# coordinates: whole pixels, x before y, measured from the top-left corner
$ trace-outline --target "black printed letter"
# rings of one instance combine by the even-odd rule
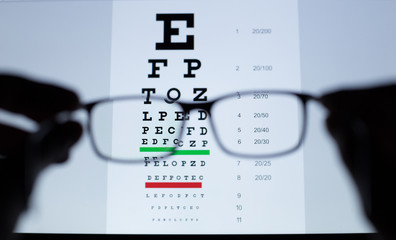
[[[195,78],[195,74],[192,73],[193,70],[198,70],[201,66],[201,62],[197,59],[185,59],[184,62],[187,63],[187,74],[184,74],[184,78]],[[193,64],[194,62],[194,66]]]
[[[162,63],[166,68],[167,66],[167,59],[149,59],[148,62],[151,63],[152,63],[152,73],[150,74],[148,74],[148,78],[159,78],[160,76],[161,75],[157,74],[157,70],[158,70],[161,68],[157,66],[157,63]]]
[[[186,21],[186,28],[194,28],[194,14],[157,14],[156,21],[164,21],[164,41],[161,43],[156,43],[156,50],[194,50],[194,35],[186,35],[186,42],[172,42],[171,39],[172,35],[179,35],[179,28],[171,28],[171,21]]]

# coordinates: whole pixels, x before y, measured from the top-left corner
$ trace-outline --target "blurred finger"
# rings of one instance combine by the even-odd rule
[[[396,100],[396,85],[387,85],[378,87],[362,89],[346,90],[331,92],[326,94],[322,96],[320,100],[325,107],[332,112],[333,111],[339,112],[342,111],[349,111],[360,116],[364,116],[369,117],[368,113],[370,114],[378,112],[382,112],[395,109],[393,106]]]
[[[16,154],[18,152],[22,152],[24,149],[27,137],[28,137],[29,133],[25,132],[25,131],[8,126],[1,124],[0,125],[0,154],[5,156],[12,155]]]
[[[52,116],[58,112],[68,110],[76,110],[79,106],[79,101],[77,95],[71,91],[51,85],[33,82],[21,77],[9,75],[0,75],[0,107],[13,112],[23,114],[37,121],[42,121]]]
[[[355,95],[360,94],[355,91],[343,90],[344,91],[339,91],[328,93],[324,95],[321,97],[321,101],[325,107],[331,111],[335,110],[340,111],[341,111],[351,107],[349,106],[355,106],[355,107],[359,105],[358,103],[362,101],[362,100]]]

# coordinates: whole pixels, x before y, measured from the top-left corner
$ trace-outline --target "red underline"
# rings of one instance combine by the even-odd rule
[[[145,184],[145,188],[202,188],[202,182],[146,182]]]

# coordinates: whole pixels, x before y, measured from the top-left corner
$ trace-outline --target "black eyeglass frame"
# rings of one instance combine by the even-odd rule
[[[294,91],[268,90],[250,90],[248,91],[242,91],[226,94],[204,103],[189,103],[181,101],[170,101],[167,97],[157,96],[150,96],[150,100],[163,100],[170,104],[178,104],[186,115],[188,113],[192,110],[204,110],[209,116],[210,127],[212,128],[216,141],[222,150],[226,153],[232,156],[244,158],[272,158],[290,154],[300,148],[305,138],[307,126],[307,103],[311,100],[320,101],[317,97],[309,94],[293,92]],[[288,150],[270,154],[245,154],[232,151],[226,148],[220,140],[215,126],[212,119],[211,109],[216,103],[224,99],[235,97],[239,95],[244,95],[253,94],[256,93],[281,94],[294,96],[298,98],[302,105],[303,117],[302,115],[303,122],[300,136],[296,145]],[[107,156],[100,151],[93,135],[92,126],[92,113],[94,108],[99,104],[117,101],[135,100],[139,99],[145,101],[145,97],[141,95],[128,95],[101,99],[83,105],[80,107],[88,112],[88,121],[87,128],[92,147],[97,155],[103,159],[109,161],[123,163],[127,163],[144,162],[144,160],[140,161],[136,161],[117,159]],[[165,153],[159,157],[162,159],[171,156],[179,147],[175,146],[172,151]],[[182,129],[179,134],[179,139],[182,139],[185,124],[187,120],[183,120]]]

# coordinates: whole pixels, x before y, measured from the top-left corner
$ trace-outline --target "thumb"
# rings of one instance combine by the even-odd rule
[[[78,141],[82,134],[82,128],[80,124],[76,122],[71,121],[64,123],[55,125],[43,138],[40,144],[40,152],[41,160],[44,165],[48,165],[52,163],[57,163],[66,161],[68,157],[71,147]]]
[[[57,163],[66,161],[68,157],[70,149],[79,139],[82,133],[82,128],[80,124],[76,122],[71,121],[61,124],[52,124],[51,127],[43,127],[36,133],[32,135],[27,144],[25,160],[25,198],[27,199],[32,191],[35,181],[37,177],[43,169],[53,163]]]
[[[371,141],[371,137],[369,129],[367,125],[364,121],[357,117],[347,113],[341,114],[330,114],[327,120],[327,128],[335,140],[339,148],[343,161],[348,168],[355,182],[360,193],[365,211],[368,216],[371,216],[372,206],[372,163],[373,151]]]
[[[70,149],[78,140],[82,133],[82,128],[80,124],[76,122],[71,121],[60,124],[52,122],[49,124],[41,126],[38,132],[31,135],[28,141],[25,158],[26,172],[29,176],[27,181],[33,182],[42,169],[53,163],[57,163],[66,161],[68,157]]]
[[[326,122],[327,128],[329,132],[335,141],[337,145],[343,160],[350,170],[352,166],[352,162],[354,158],[354,153],[353,149],[355,149],[355,137],[353,133],[351,125],[346,115],[342,114],[331,114],[327,117]]]

